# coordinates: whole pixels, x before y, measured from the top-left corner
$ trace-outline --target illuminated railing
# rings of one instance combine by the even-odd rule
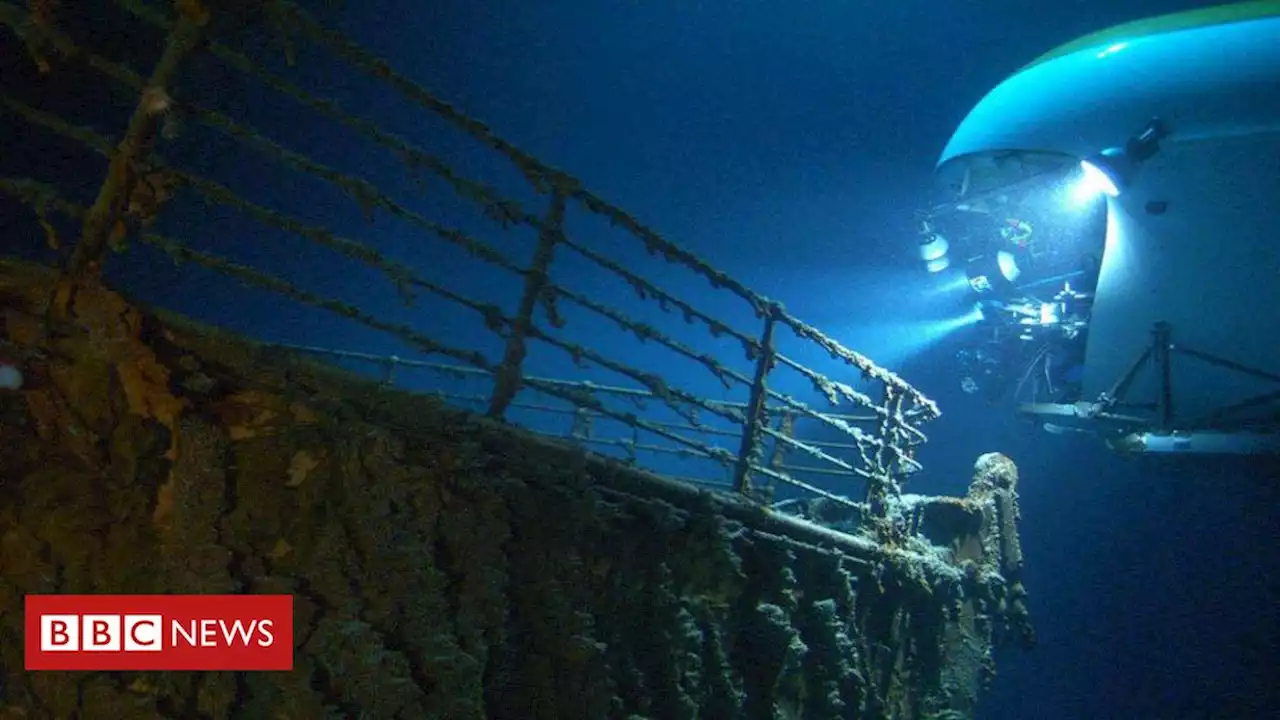
[[[31,11],[0,0],[0,23],[19,35],[42,68],[67,58],[90,68],[137,104],[122,136],[115,139],[42,108],[40,99],[0,95],[0,109],[36,127],[106,158],[106,175],[93,200],[76,198],[63,184],[24,177],[0,177],[0,191],[31,207],[52,246],[62,248],[68,279],[94,283],[113,248],[129,241],[386,334],[438,362],[331,347],[293,347],[298,351],[377,368],[417,368],[484,385],[479,391],[441,385],[431,391],[541,432],[567,436],[647,467],[641,456],[666,454],[697,459],[717,470],[689,475],[662,468],[661,473],[714,484],[763,502],[780,483],[878,512],[885,498],[900,493],[902,478],[919,469],[913,451],[925,438],[920,426],[939,415],[935,404],[902,379],[823,333],[586,189],[580,181],[534,158],[289,2],[268,0],[253,17],[219,17],[219,3],[184,0],[164,7],[136,0],[117,0],[124,19],[168,38],[148,78],[72,38],[41,2]],[[489,300],[477,289],[429,277],[418,264],[398,259],[374,242],[356,239],[193,168],[180,152],[163,152],[157,138],[177,115],[254,153],[275,172],[306,175],[340,191],[372,222],[375,216],[392,218],[424,240],[459,251],[503,277],[485,284],[519,289],[512,303]],[[424,322],[404,321],[368,311],[355,302],[305,288],[303,281],[242,262],[160,230],[173,204],[190,200],[249,219],[265,232],[296,237],[378,273],[409,300],[425,295],[441,307],[464,308],[493,335],[490,349],[454,342]],[[391,154],[414,179],[429,176],[504,235],[496,244],[401,199],[358,173],[339,170],[268,136],[194,89],[199,81],[182,73],[198,59],[249,79],[308,111],[301,122],[324,121]],[[294,75],[303,48],[383,85],[467,143],[506,164],[522,184],[521,196],[472,179],[447,160],[313,91]],[[717,294],[731,298],[752,329],[687,294],[679,294],[652,273],[615,256],[638,247],[665,264],[706,280]],[[569,315],[594,318],[666,355],[656,367],[631,360],[574,334]],[[535,346],[616,380],[551,380],[527,367]],[[267,28],[286,50],[284,63],[235,47],[241,35],[213,28]],[[556,269],[570,261],[611,279],[606,293],[579,291]],[[840,382],[794,358],[815,347],[858,382]],[[831,410],[818,410],[781,389],[783,374],[814,389]],[[612,245],[569,227],[585,218],[606,221]],[[525,411],[565,416],[570,424],[558,430],[518,417]],[[77,221],[74,244],[65,243],[57,225],[66,219]],[[800,420],[823,440],[800,440],[793,430]],[[704,375],[701,386],[672,379],[693,369]],[[662,322],[641,317],[637,305],[660,307]],[[714,380],[729,399],[710,399],[704,380]],[[608,421],[626,432],[597,433],[591,425]],[[533,241],[522,247],[510,241],[523,228]],[[830,491],[830,477],[850,481]],[[632,304],[623,308],[618,287]]]

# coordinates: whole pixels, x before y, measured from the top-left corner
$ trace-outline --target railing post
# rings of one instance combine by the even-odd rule
[[[778,421],[777,431],[782,435],[791,439],[795,439],[795,423],[797,418],[795,412],[784,411]],[[782,471],[789,448],[787,444],[779,442],[775,445],[769,461],[769,467],[776,471]]]
[[[751,495],[750,478],[750,465],[761,452],[760,436],[762,423],[766,422],[765,413],[767,395],[766,380],[774,362],[773,334],[778,316],[778,305],[771,303],[765,307],[765,322],[759,345],[754,376],[745,412],[743,433],[733,477],[733,490],[741,495],[747,496]]]
[[[495,374],[495,383],[488,412],[491,417],[501,418],[522,386],[522,363],[527,354],[526,340],[533,326],[533,316],[539,300],[546,287],[549,267],[554,256],[555,247],[563,236],[563,226],[566,209],[566,196],[557,188],[553,193],[549,210],[540,231],[538,243],[531,264],[526,273],[524,289],[516,316],[512,321],[506,341],[503,359]]]
[[[591,438],[592,419],[587,409],[581,406],[574,406],[572,423],[570,432],[570,436],[583,444]]]
[[[896,496],[901,493],[901,487],[893,476],[892,460],[886,460],[891,442],[896,445],[897,439],[896,423],[900,415],[903,393],[887,384],[884,389],[884,416],[880,424],[878,435],[881,444],[875,451],[872,466],[868,469],[872,475],[867,481],[866,502],[873,516],[883,518],[887,512],[887,501],[891,495]]]
[[[168,37],[163,54],[157,63],[134,111],[126,131],[110,160],[108,171],[94,204],[85,215],[81,237],[72,254],[69,270],[72,278],[79,280],[97,275],[110,238],[127,210],[135,179],[134,162],[148,150],[161,114],[168,109],[167,93],[178,73],[181,63],[199,44],[208,16],[193,9],[183,10],[187,3],[177,3],[178,17]]]
[[[384,365],[384,372],[382,384],[389,387],[394,385],[396,380],[396,370],[400,362],[400,358],[394,354],[385,358]]]

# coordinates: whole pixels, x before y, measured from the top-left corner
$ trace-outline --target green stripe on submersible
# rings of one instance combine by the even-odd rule
[[[1255,0],[1255,1],[1222,5],[1159,16],[1125,23],[1081,37],[1049,51],[1022,68],[1019,72],[1056,58],[1093,47],[1104,47],[1138,38],[1187,29],[1240,22],[1262,18],[1280,16],[1280,0]]]

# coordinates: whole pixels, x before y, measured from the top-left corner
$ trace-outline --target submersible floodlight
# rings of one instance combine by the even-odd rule
[[[1123,148],[1108,148],[1081,161],[1081,169],[1084,174],[1084,184],[1089,188],[1112,197],[1117,197],[1132,181],[1140,165],[1159,150],[1159,141],[1168,135],[1168,130],[1159,118],[1154,118],[1140,134],[1130,137]]]
[[[1057,303],[1041,303],[1039,307],[1039,324],[1046,327],[1057,324],[1061,321],[1061,306]]]
[[[949,248],[949,243],[943,236],[931,232],[919,246],[919,255],[921,260],[925,262],[928,272],[933,273],[941,272],[949,267],[950,261],[947,255]]]
[[[971,260],[966,269],[966,274],[970,287],[979,294],[991,293],[997,290],[1004,290],[1011,286],[1021,272],[1013,253],[1002,250],[993,254],[983,255]]]

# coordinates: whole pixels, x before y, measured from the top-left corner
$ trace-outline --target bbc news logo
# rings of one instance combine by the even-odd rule
[[[26,595],[25,600],[25,666],[27,670],[220,670],[275,671],[293,669],[293,607],[290,595]]]

